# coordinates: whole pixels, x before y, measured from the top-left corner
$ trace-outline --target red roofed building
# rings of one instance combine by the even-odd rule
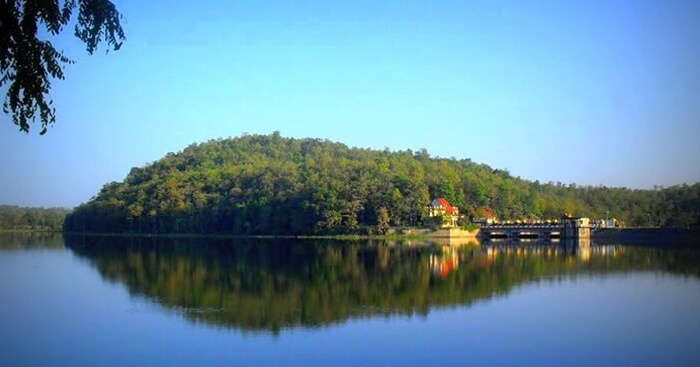
[[[456,226],[459,218],[459,208],[451,205],[445,198],[437,198],[432,201],[429,207],[429,217],[443,217],[443,227],[451,227]]]

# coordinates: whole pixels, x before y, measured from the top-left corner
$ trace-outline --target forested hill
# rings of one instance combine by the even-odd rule
[[[483,208],[492,208],[501,218],[560,217],[564,212],[603,219],[608,213],[630,226],[698,226],[700,219],[700,184],[679,186],[655,190],[640,190],[539,183],[512,177],[508,172],[470,161],[430,157],[424,150],[395,152],[353,148],[326,140],[282,138],[277,133],[267,136],[254,135],[190,145],[180,153],[170,153],[160,160],[142,168],[133,168],[123,182],[106,184],[95,198],[75,209],[66,219],[65,228],[70,231],[107,232],[204,233],[275,234],[361,233],[377,225],[378,213],[388,213],[392,226],[419,225],[431,198],[444,197],[468,216],[474,216]]]

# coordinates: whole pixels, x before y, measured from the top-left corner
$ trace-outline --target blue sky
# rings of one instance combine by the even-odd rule
[[[532,180],[645,188],[700,181],[700,1],[508,1],[353,1],[344,3],[324,1],[114,1],[123,14],[127,40],[121,51],[105,55],[104,47],[91,57],[69,32],[53,42],[78,62],[66,68],[67,80],[55,81],[52,96],[57,107],[57,124],[41,137],[35,124],[30,134],[19,133],[7,115],[0,115],[0,203],[36,206],[73,206],[89,199],[105,182],[122,180],[132,166],[141,166],[195,142],[250,133],[268,133],[279,130],[283,136],[328,138],[352,146],[399,149],[427,149],[432,155],[472,159]]]

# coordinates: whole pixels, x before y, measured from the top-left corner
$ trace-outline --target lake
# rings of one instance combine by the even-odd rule
[[[578,247],[575,243],[501,242],[450,244],[407,242],[198,238],[139,238],[49,235],[1,234],[0,247],[0,366],[39,366],[278,365],[495,365],[700,366],[700,251],[684,248],[635,247],[595,242]]]

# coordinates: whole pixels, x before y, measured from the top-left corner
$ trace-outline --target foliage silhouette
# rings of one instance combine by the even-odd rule
[[[51,78],[64,79],[63,65],[74,62],[57,50],[49,40],[39,40],[39,33],[44,29],[50,35],[58,35],[70,21],[74,8],[78,6],[78,16],[74,31],[75,36],[86,44],[86,51],[91,54],[97,49],[99,43],[103,41],[114,50],[119,50],[125,37],[120,21],[120,14],[112,2],[107,0],[66,0],[62,1],[38,0],[1,0],[0,9],[0,86],[10,83],[3,106],[4,112],[12,115],[13,123],[18,126],[20,131],[29,132],[31,122],[33,122],[38,111],[41,124],[40,134],[44,134],[55,121],[55,110],[52,100],[48,97],[51,87]]]

